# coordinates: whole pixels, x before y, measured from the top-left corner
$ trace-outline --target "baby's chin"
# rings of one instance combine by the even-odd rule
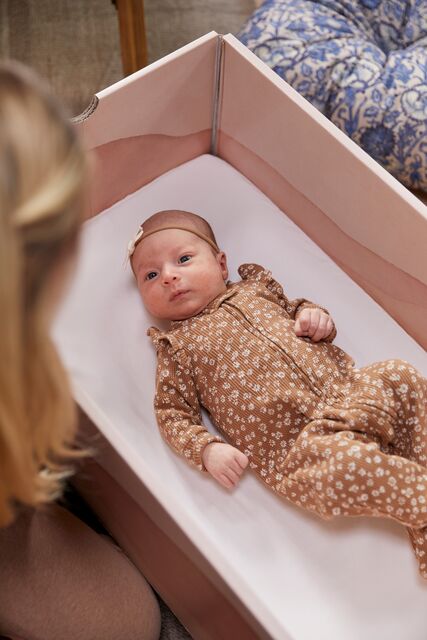
[[[207,295],[198,295],[189,290],[188,292],[184,292],[183,296],[174,302],[168,305],[161,304],[161,308],[155,306],[151,306],[145,302],[144,305],[149,313],[156,318],[164,322],[172,322],[185,320],[197,316],[204,311],[209,304],[223,292],[221,291],[214,291]]]
[[[163,323],[167,323],[184,320],[188,319],[195,316],[203,310],[203,308],[195,311],[189,310],[187,312],[183,310],[175,310],[168,313],[159,313],[154,310],[151,310],[149,307],[145,306],[146,309],[150,315],[158,321]]]
[[[159,316],[153,313],[154,317],[165,322],[175,322],[189,319],[198,315],[208,306],[204,304],[203,306],[186,309],[185,308],[172,310],[169,314],[165,314],[161,316]]]
[[[168,322],[173,322],[185,320],[197,316],[202,311],[203,311],[204,307],[200,308],[202,309],[195,310],[194,312],[175,314],[171,317],[165,318]]]

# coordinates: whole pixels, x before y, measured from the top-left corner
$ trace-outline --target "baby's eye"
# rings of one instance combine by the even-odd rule
[[[153,271],[148,273],[147,274],[145,277],[146,280],[151,280],[156,277],[157,273]]]
[[[189,255],[184,255],[179,258],[179,262],[182,263],[186,262],[191,259],[191,256]]]

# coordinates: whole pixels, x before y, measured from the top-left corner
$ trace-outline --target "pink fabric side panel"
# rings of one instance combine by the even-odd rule
[[[228,162],[255,184],[329,255],[341,268],[391,315],[420,345],[427,349],[427,289],[426,285],[368,249],[348,235],[319,208],[298,191],[282,176],[264,160],[229,136],[221,132],[219,138],[219,156]]]
[[[87,217],[92,217],[169,170],[181,164],[209,151],[210,145],[211,131],[209,129],[179,137],[175,137],[163,135],[147,135],[115,140],[95,148],[91,152],[94,160],[90,189],[90,211]]]
[[[98,105],[88,118],[76,125],[82,133],[87,148],[91,149],[119,139],[151,134],[160,134],[180,137],[211,127],[215,63],[218,36],[213,32],[109,87],[97,95]]]
[[[229,136],[262,159],[295,189],[313,203],[349,237],[422,282],[427,283],[427,209],[422,203],[298,94],[232,36],[225,36],[223,94],[220,125],[221,131]]]
[[[100,92],[93,103],[94,107],[87,117],[83,115],[76,125],[86,148],[93,151],[96,161],[94,184],[91,200],[91,215],[94,215],[173,167],[209,151],[212,122],[215,69],[218,35],[212,32]]]

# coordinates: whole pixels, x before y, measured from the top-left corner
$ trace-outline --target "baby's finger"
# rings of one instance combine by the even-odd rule
[[[298,318],[299,322],[299,325],[302,331],[307,331],[309,328],[311,320],[311,315],[310,310],[304,310],[300,315]]]
[[[321,313],[319,317],[319,320],[317,328],[311,338],[313,342],[316,342],[324,338],[327,334],[327,329],[328,317],[325,313]]]
[[[237,464],[240,468],[243,471],[247,466],[249,462],[248,458],[243,452],[236,450],[235,456],[234,458]]]
[[[320,318],[320,314],[319,314],[317,309],[311,309],[309,310],[310,316],[310,323],[306,333],[311,339],[314,334],[315,334],[318,328]]]
[[[238,460],[233,459],[230,463],[230,464],[229,468],[233,470],[236,474],[240,476],[242,474],[243,470],[242,468],[237,461]]]
[[[306,335],[310,325],[310,314],[308,309],[303,309],[298,316],[295,322],[294,326],[294,330],[297,336]]]
[[[240,478],[240,473],[235,472],[232,468],[229,467],[225,472],[224,470],[224,475],[230,480],[233,486],[235,486],[239,480]]]
[[[231,489],[234,485],[232,481],[223,473],[219,474],[216,478],[220,484],[224,487],[228,489]]]

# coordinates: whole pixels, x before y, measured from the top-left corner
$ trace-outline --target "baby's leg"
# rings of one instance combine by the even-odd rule
[[[346,403],[347,408],[357,407],[364,404],[369,406],[378,416],[376,420],[368,420],[373,428],[373,434],[382,437],[381,418],[377,413],[382,411],[386,413],[386,424],[389,430],[386,438],[388,442],[388,452],[395,454],[416,462],[427,468],[427,381],[414,367],[403,361],[397,359],[373,364],[355,372],[355,383]]]
[[[427,380],[415,369],[403,361],[392,361],[375,364],[360,371],[362,378],[367,376],[372,379],[381,381],[381,385],[389,402],[390,409],[396,412],[396,420],[393,437],[388,448],[389,452],[417,462],[427,467],[427,418],[426,414]],[[408,527],[408,533],[418,561],[421,574],[427,579],[427,527],[415,528]],[[410,486],[405,488],[410,497],[414,510],[421,506],[426,505],[423,495],[412,494]]]
[[[407,526],[420,566],[421,573],[426,576],[427,538],[427,484],[426,381],[412,366],[400,361],[389,361],[356,371],[354,384],[349,385],[339,402],[335,402],[305,427],[286,459],[283,469],[285,477],[280,490],[295,503],[315,511],[324,518],[340,515],[365,515],[390,517]]]
[[[382,374],[385,385],[391,388],[399,406],[397,424],[394,437],[390,445],[390,451],[418,462],[427,467],[427,420],[426,413],[427,381],[412,367],[404,363],[398,363],[396,370],[390,374],[390,369],[386,369]],[[420,528],[414,528],[408,527],[408,533],[418,561],[421,574],[427,579],[427,526]],[[401,380],[396,381],[393,377],[396,373],[403,376]],[[418,496],[418,501],[422,500],[422,496]],[[415,505],[415,496],[412,497]]]
[[[379,443],[370,436],[350,430],[343,417],[342,421],[327,419],[314,420],[305,427],[287,457],[281,470],[284,476],[280,490],[293,502],[315,511],[324,518],[340,515],[353,516],[365,515],[390,517],[405,525],[418,528],[427,524],[427,469],[416,463],[399,456],[388,454],[381,450]]]

